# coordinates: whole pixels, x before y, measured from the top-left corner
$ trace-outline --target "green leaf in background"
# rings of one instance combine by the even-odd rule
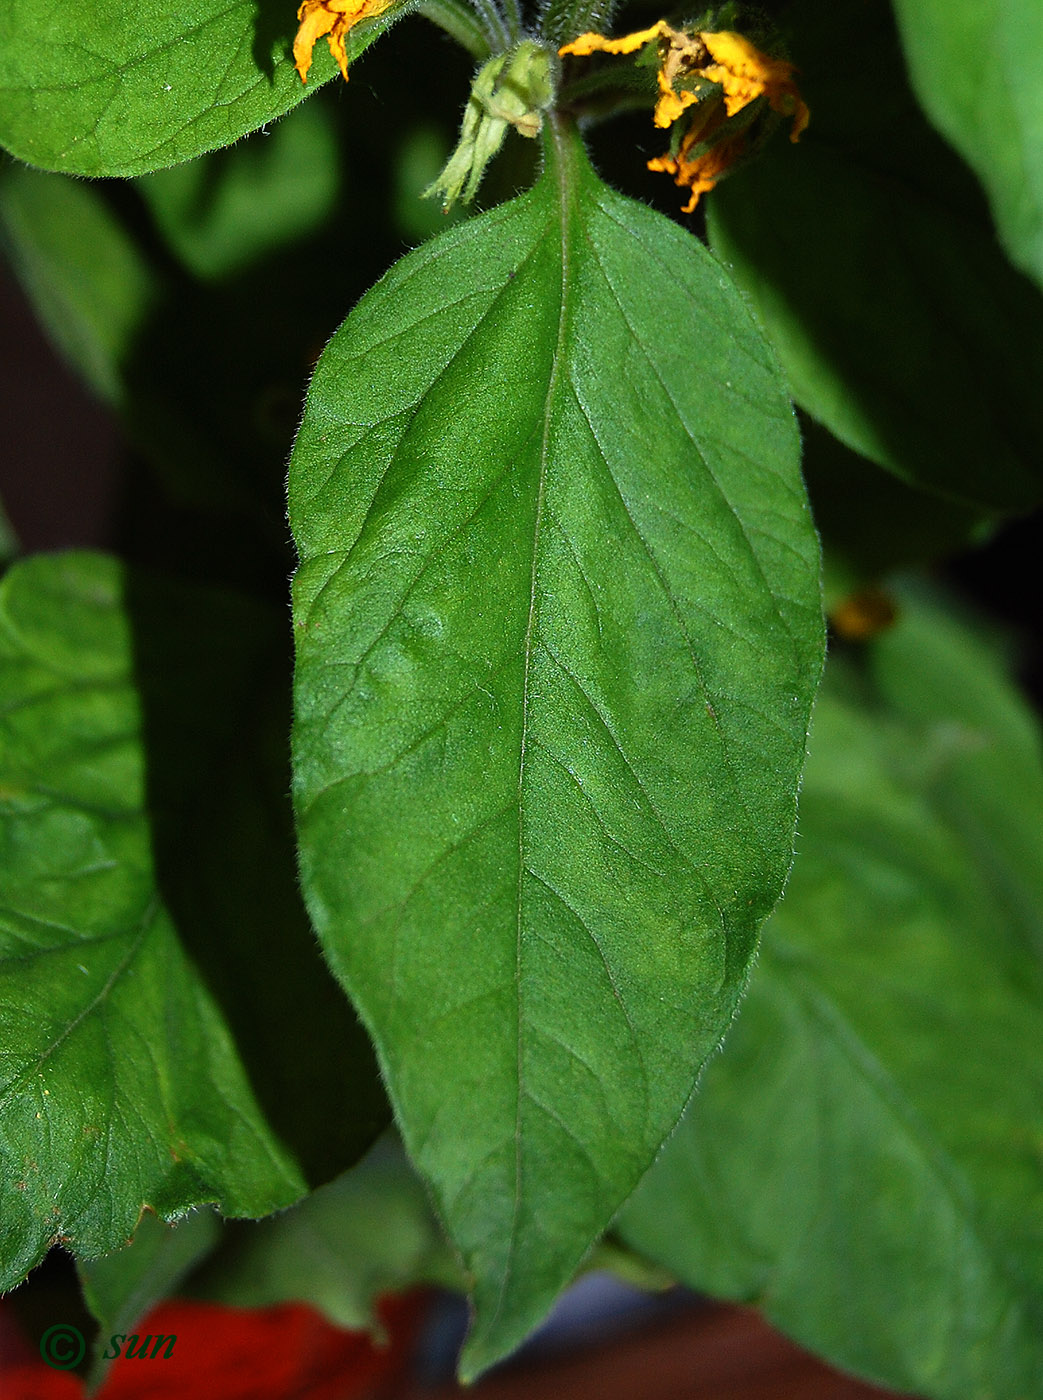
[[[895,571],[946,558],[986,541],[997,525],[997,519],[974,507],[917,489],[849,449],[812,418],[800,414],[803,447],[802,472],[811,500],[824,555],[824,591],[828,610],[844,596]]]
[[[71,8],[57,8],[48,0],[6,0],[0,12],[0,143],[21,159],[44,169],[87,175],[137,175],[179,163],[231,143],[283,115],[338,71],[325,45],[318,45],[306,88],[292,65],[291,46],[297,24],[293,0],[189,0],[173,8],[161,0],[141,0],[129,6],[121,0],[85,0]],[[364,21],[348,37],[349,58],[356,58],[410,6],[396,6],[375,19]]]
[[[0,502],[0,562],[5,563],[16,555],[19,551],[19,546],[17,538],[8,518],[2,502]]]
[[[148,752],[148,795],[156,873],[186,948],[218,997],[267,1118],[295,1154],[311,1184],[327,1181],[359,1158],[386,1125],[389,1116],[369,1042],[322,961],[299,893],[289,793],[290,645],[285,611],[208,588],[195,588],[134,571],[128,575],[124,596],[134,631],[134,659]]]
[[[374,1304],[381,1294],[430,1283],[464,1292],[466,1282],[432,1210],[424,1188],[393,1134],[381,1139],[361,1163],[328,1185],[320,1188],[290,1210],[264,1221],[229,1223],[221,1249],[191,1282],[191,1295],[237,1306],[263,1307],[286,1301],[305,1301],[316,1307],[334,1324],[355,1331],[375,1325]]]
[[[141,177],[136,186],[149,205],[161,233],[186,267],[202,278],[222,278],[317,227],[329,213],[339,189],[338,153],[331,111],[318,101],[303,105],[271,128],[230,150]]]
[[[0,1010],[4,1046],[0,1143],[4,1200],[2,1287],[11,1287],[57,1238],[85,1256],[109,1251],[129,1237],[145,1204],[167,1217],[216,1198],[229,1213],[259,1214],[294,1200],[305,1189],[299,1171],[263,1121],[218,1008],[180,946],[173,923],[156,890],[146,817],[139,709],[131,677],[131,640],[120,602],[119,570],[100,555],[40,556],[11,570],[0,586],[0,691],[3,703],[3,887]]]
[[[0,234],[11,265],[53,344],[88,386],[119,413],[128,437],[158,473],[172,499],[218,514],[238,510],[236,545],[248,534],[241,522],[257,515],[257,486],[262,477],[254,440],[248,469],[241,469],[228,440],[241,436],[244,416],[229,387],[234,371],[225,370],[218,407],[199,390],[213,380],[212,361],[230,362],[225,347],[216,342],[221,331],[234,335],[230,316],[204,311],[197,289],[179,285],[133,235],[113,183],[87,182],[7,164],[0,173]],[[231,552],[227,525],[223,522],[225,552]]]
[[[987,210],[970,174],[927,125],[904,81],[902,57],[885,0],[805,0],[790,12],[790,47],[802,70],[801,86],[811,109],[811,124],[798,146],[778,141],[710,197],[710,242],[748,296],[778,352],[796,401],[850,447],[917,486],[994,509],[1024,509],[1043,498],[1043,295],[1009,265],[996,242]]]
[[[285,697],[271,681],[266,611],[233,597],[129,574],[101,555],[39,556],[12,568],[0,586],[0,866],[3,894],[0,906],[0,1185],[4,1200],[0,1288],[12,1287],[58,1239],[87,1259],[125,1244],[146,1205],[167,1220],[209,1201],[231,1215],[260,1215],[298,1199],[309,1180],[327,1179],[366,1150],[385,1118],[365,1039],[319,960],[296,891],[284,785],[274,808],[265,789],[284,778]],[[281,721],[273,759],[264,709],[246,703],[254,684]],[[320,1090],[335,1096],[339,1111],[332,1118]],[[286,1044],[293,1044],[300,1060],[286,1061]]]
[[[0,172],[0,233],[17,274],[54,343],[93,389],[105,401],[121,405],[125,397],[123,366],[157,298],[157,284],[146,258],[97,191],[80,182],[7,164]]]
[[[99,1384],[107,1368],[101,1353],[108,1349],[109,1337],[120,1332],[126,1336],[155,1304],[172,1295],[191,1270],[216,1246],[221,1236],[221,1223],[212,1209],[195,1210],[171,1227],[150,1214],[143,1215],[133,1242],[121,1250],[96,1260],[81,1262],[78,1271],[85,1300],[99,1327],[89,1380],[91,1384]]]
[[[938,1400],[1030,1400],[1043,1394],[1043,755],[1038,727],[985,645],[940,609],[907,600],[899,625],[870,644],[862,658],[831,660],[816,713],[801,801],[799,855],[786,897],[766,928],[751,988],[720,1056],[709,1064],[683,1123],[623,1214],[619,1227],[625,1240],[702,1291],[757,1304],[776,1325],[833,1362],[888,1386]]]
[[[1015,264],[1043,284],[1043,39],[1043,12],[1037,0],[894,0],[913,83],[932,122],[971,165],[987,191],[1001,239]]]
[[[915,614],[907,625],[879,641],[871,654],[874,684],[920,748],[920,762],[930,763],[940,736],[956,750],[924,776],[931,779],[930,795],[988,882],[1002,916],[990,936],[994,957],[1002,956],[1001,929],[1013,937],[1015,972],[1038,985],[1043,959],[1043,753],[1038,719],[1008,680],[1010,665],[1006,650],[992,635],[970,635],[937,611],[918,624]],[[1034,950],[1035,960],[1021,964],[1022,950]]]
[[[168,309],[176,299],[183,307],[187,298],[136,239],[111,198],[112,187],[7,164],[0,173],[0,232],[10,263],[51,340],[70,366],[102,400],[119,411],[129,437],[155,463],[174,494],[225,512],[233,503],[243,509],[245,493],[241,483],[230,478],[227,453],[222,453],[204,417],[205,400],[175,376],[178,337],[172,333]],[[193,363],[201,359],[197,342]],[[179,392],[168,395],[175,381]]]
[[[513,1349],[541,1318],[652,1159],[734,1011],[762,922],[776,900],[791,859],[796,789],[822,649],[818,552],[798,472],[796,427],[773,359],[731,283],[704,249],[672,223],[604,188],[567,131],[554,131],[544,175],[534,191],[410,253],[365,297],[322,355],[290,466],[290,515],[302,562],[293,583],[296,638],[295,789],[303,888],[326,952],[373,1034],[407,1147],[475,1281],[476,1321],[462,1364],[470,1376]]]
[[[181,272],[141,230],[143,211],[125,186],[7,166],[0,174],[0,233],[15,272],[56,347],[94,391],[119,411],[125,435],[161,481],[163,492],[179,506],[218,518],[218,538],[195,551],[230,578],[237,578],[234,564],[259,540],[280,573],[285,570],[284,467],[312,346],[330,332],[328,311],[319,320],[294,297],[284,269],[293,252],[283,250],[282,280],[273,292],[271,260],[244,271],[215,307],[215,289]],[[230,152],[202,158],[191,166],[204,183],[239,182],[238,169],[251,166],[255,137]],[[266,215],[262,207],[243,219],[239,232],[244,246],[255,252],[260,239],[249,235],[249,224]],[[168,538],[165,556],[183,544],[184,523],[175,531],[166,520],[161,528]],[[128,473],[128,488],[141,490],[141,472]],[[256,309],[263,296],[266,313],[259,325]],[[248,339],[251,357],[239,352]],[[214,247],[211,262],[223,255]]]

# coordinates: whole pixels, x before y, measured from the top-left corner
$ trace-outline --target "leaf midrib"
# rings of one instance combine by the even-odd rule
[[[556,177],[561,255],[561,277],[558,327],[543,413],[543,426],[539,464],[539,480],[533,532],[530,596],[524,644],[524,664],[517,792],[518,846],[518,871],[516,897],[515,982],[516,1035],[516,1071],[514,1192],[511,1224],[498,1298],[488,1326],[494,1330],[506,1300],[517,1241],[522,1193],[522,1114],[524,1057],[523,974],[523,888],[527,865],[525,855],[524,788],[529,722],[529,696],[538,595],[538,561],[552,432],[558,389],[565,356],[571,266],[569,220],[572,191],[570,177],[573,168],[570,132],[561,119],[552,116],[547,156]]]

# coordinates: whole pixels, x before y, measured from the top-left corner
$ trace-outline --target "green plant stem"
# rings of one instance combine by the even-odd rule
[[[490,32],[490,26],[481,22],[471,6],[459,0],[423,0],[418,12],[437,25],[454,39],[479,62],[484,62],[490,56],[500,37],[500,26],[496,27],[495,32]]]
[[[615,61],[563,84],[559,93],[559,106],[586,118],[591,110],[607,108],[613,111],[644,105],[651,108],[655,101],[655,85],[651,70]]]
[[[541,7],[540,31],[542,36],[557,47],[588,31],[608,32],[614,12],[617,6],[612,0],[546,0]]]
[[[507,24],[513,41],[517,43],[520,39],[524,30],[520,0],[504,0]]]
[[[503,51],[511,46],[512,35],[496,0],[471,0],[474,9],[478,15],[490,43],[490,52]]]

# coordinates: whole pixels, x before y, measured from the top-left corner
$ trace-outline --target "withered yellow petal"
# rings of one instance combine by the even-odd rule
[[[585,33],[559,49],[559,55],[587,56],[595,52],[604,52],[612,54],[627,54],[635,51],[656,39],[669,36],[672,31],[665,21],[658,21],[654,26],[616,39],[610,39],[605,36],[592,32]]]
[[[699,37],[714,62],[701,70],[704,77],[720,85],[724,90],[727,115],[731,117],[761,96],[766,97],[771,108],[780,114],[793,117],[791,140],[796,141],[808,124],[809,112],[793,80],[794,65],[784,60],[772,58],[764,54],[743,36],[731,31],[700,33]]]
[[[305,0],[298,12],[300,24],[292,46],[296,69],[302,81],[306,83],[312,60],[313,48],[318,39],[329,32],[335,22],[336,16],[314,0]]]
[[[793,115],[793,123],[790,134],[791,142],[797,142],[809,123],[810,113],[806,103],[798,95],[795,99]]]
[[[733,31],[708,32],[676,30],[662,19],[653,26],[615,39],[589,31],[559,49],[561,55],[585,56],[597,52],[629,54],[654,41],[658,41],[657,100],[652,120],[658,128],[667,128],[683,122],[684,130],[676,156],[667,153],[648,162],[648,169],[673,175],[676,184],[691,191],[684,213],[693,211],[702,193],[711,189],[745,150],[745,135],[722,130],[727,121],[759,98],[765,98],[772,110],[792,118],[791,140],[796,141],[808,124],[809,114],[793,79],[794,67],[789,61],[769,57],[743,36]],[[697,147],[707,147],[694,157],[690,153]]]
[[[676,186],[690,190],[690,198],[681,211],[688,214],[694,211],[702,194],[712,190],[729,168],[743,152],[745,142],[743,134],[721,140],[694,158],[688,153],[700,143],[701,133],[696,127],[686,134],[676,157],[666,154],[647,162],[648,169],[672,175]]]
[[[363,19],[375,17],[389,8],[394,0],[303,0],[297,13],[300,24],[294,43],[295,65],[302,81],[306,82],[315,42],[325,34],[330,49],[344,78],[348,79],[348,58],[345,40],[353,27]]]
[[[677,92],[666,82],[660,73],[659,85],[660,93],[653,115],[654,125],[660,128],[667,128],[673,124],[689,106],[697,103],[700,99],[698,94],[684,90]]]
[[[327,39],[329,48],[337,63],[344,80],[348,81],[348,70],[347,53],[345,43],[346,26],[335,26]]]
[[[787,61],[771,58],[760,51],[745,37],[732,31],[700,32],[699,37],[715,61],[736,76],[758,84],[763,88],[792,79],[793,65]]]

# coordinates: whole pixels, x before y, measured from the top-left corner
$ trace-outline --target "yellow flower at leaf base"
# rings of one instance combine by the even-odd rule
[[[792,118],[791,139],[796,142],[808,123],[809,114],[793,79],[793,64],[764,54],[743,36],[732,31],[687,33],[661,21],[652,26],[614,40],[595,33],[585,33],[559,50],[561,55],[585,56],[597,52],[628,55],[654,42],[658,45],[657,101],[652,121],[660,128],[676,126],[672,151],[648,162],[648,169],[673,175],[677,185],[692,191],[684,212],[693,211],[702,193],[709,191],[747,149],[745,123],[728,124],[751,104],[764,97],[772,111]]]
[[[771,108],[782,115],[792,117],[791,141],[797,141],[809,122],[809,112],[793,80],[794,65],[786,61],[767,57],[741,35],[728,31],[705,33],[699,35],[714,62],[701,69],[702,75],[723,87],[727,116],[732,116],[758,97],[765,96]]]
[[[345,80],[348,80],[348,64],[345,40],[351,29],[363,19],[375,17],[389,8],[394,0],[303,0],[297,12],[299,24],[293,47],[295,66],[302,82],[306,82],[312,59],[313,48],[318,39],[324,36]]]
[[[701,195],[713,189],[718,181],[745,151],[746,144],[744,135],[719,141],[697,155],[691,155],[692,147],[699,144],[697,137],[689,134],[684,137],[676,156],[668,154],[648,160],[647,167],[651,171],[671,174],[677,187],[690,189],[689,202],[681,208],[684,214],[693,212]]]

